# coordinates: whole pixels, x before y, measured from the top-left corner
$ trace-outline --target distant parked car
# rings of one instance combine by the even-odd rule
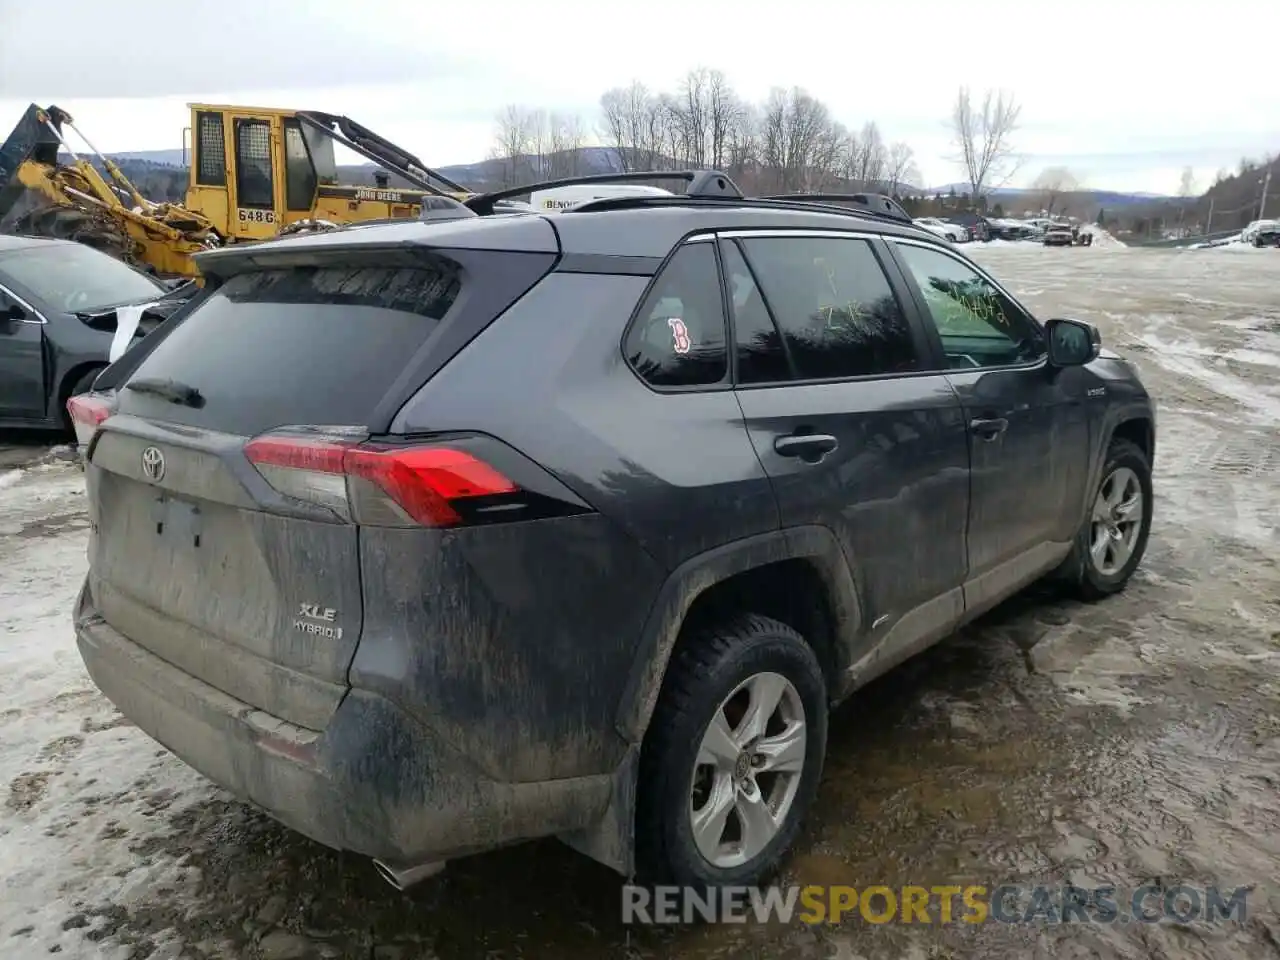
[[[936,235],[955,243],[968,242],[970,238],[968,230],[962,225],[946,222],[934,217],[915,218],[916,224]]]
[[[1242,231],[1240,235],[1240,241],[1258,246],[1264,246],[1268,245],[1265,239],[1260,244],[1257,240],[1260,235],[1273,233],[1280,228],[1280,220],[1270,219],[1266,220],[1256,220],[1249,223]]]
[[[991,239],[990,223],[988,219],[975,213],[961,213],[948,218],[948,222],[961,225],[967,230],[969,239],[973,241],[987,241]]]
[[[1072,246],[1075,241],[1073,229],[1069,224],[1054,224],[1045,231],[1042,242],[1046,246]]]
[[[993,219],[988,222],[992,238],[1013,241],[1031,239],[1036,233],[1035,227],[1025,221],[1009,219]]]
[[[175,289],[95,249],[70,241],[0,236],[0,426],[45,429],[72,429],[65,406],[69,397],[87,392],[102,369],[107,366],[117,325],[117,309],[129,305],[155,303],[141,317],[135,337],[144,336],[198,289],[193,283]]]
[[[1250,241],[1254,247],[1280,247],[1280,221],[1271,221],[1260,224],[1251,234]]]

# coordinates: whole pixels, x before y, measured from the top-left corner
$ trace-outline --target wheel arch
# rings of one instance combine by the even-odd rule
[[[616,720],[617,729],[627,742],[638,747],[643,741],[676,646],[688,630],[724,608],[722,604],[750,597],[750,610],[790,624],[813,646],[826,675],[830,697],[838,690],[838,676],[847,663],[849,649],[861,626],[861,609],[855,576],[834,533],[827,527],[814,525],[778,530],[732,542],[688,559],[668,575],[646,620],[622,696]],[[807,604],[794,603],[798,596],[813,601]]]
[[[1083,522],[1093,504],[1093,498],[1101,481],[1108,451],[1115,438],[1131,441],[1145,453],[1149,465],[1154,465],[1155,441],[1155,423],[1154,412],[1149,402],[1135,402],[1121,404],[1108,410],[1102,418],[1097,431],[1097,446],[1092,449],[1092,460],[1088,472],[1088,481],[1082,493],[1079,509],[1080,522]]]
[[[1131,415],[1117,421],[1113,428],[1107,442],[1107,449],[1115,439],[1122,439],[1134,443],[1146,456],[1150,464],[1154,462],[1154,425],[1151,417],[1147,415]]]
[[[718,591],[745,589],[774,573],[797,578],[791,582],[821,587],[827,636],[814,648],[827,676],[829,700],[840,690],[837,678],[847,666],[851,649],[861,629],[861,607],[853,570],[831,529],[814,525],[774,531],[732,542],[688,559],[668,575],[644,624],[616,716],[616,728],[628,744],[627,754],[613,774],[612,798],[600,819],[589,828],[560,836],[564,843],[628,878],[634,874],[636,797],[640,752],[672,657],[687,626],[696,626],[700,610],[714,611]],[[815,638],[797,628],[812,646]]]

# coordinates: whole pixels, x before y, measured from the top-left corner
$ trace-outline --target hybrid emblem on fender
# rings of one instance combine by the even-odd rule
[[[164,477],[166,466],[163,453],[156,446],[149,446],[142,451],[141,458],[141,465],[144,476],[153,483],[161,481]]]
[[[302,602],[299,606],[298,614],[293,623],[293,628],[298,631],[329,639],[341,640],[343,634],[343,628],[329,625],[336,621],[337,611],[333,608],[323,607],[318,604]]]

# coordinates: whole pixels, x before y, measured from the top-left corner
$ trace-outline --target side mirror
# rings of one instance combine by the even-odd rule
[[[1048,345],[1048,358],[1051,365],[1059,368],[1086,365],[1098,357],[1101,347],[1101,334],[1094,325],[1084,321],[1062,318],[1048,320],[1046,330]]]
[[[26,313],[19,305],[13,304],[8,307],[0,311],[0,328],[6,333],[12,332],[11,327],[20,322],[26,318]]]

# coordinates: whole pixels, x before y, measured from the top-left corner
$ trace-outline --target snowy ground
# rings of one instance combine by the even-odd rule
[[[1156,524],[1146,563],[1126,594],[1087,608],[1039,592],[1019,599],[872,686],[836,715],[823,791],[788,875],[801,882],[899,885],[976,882],[1252,885],[1247,922],[1231,926],[869,927],[784,929],[752,926],[657,932],[620,927],[618,878],[551,841],[466,860],[403,896],[380,883],[368,862],[324,850],[234,802],[132,728],[91,686],[74,648],[68,615],[84,571],[86,526],[81,473],[32,446],[0,449],[0,953],[5,960],[58,955],[72,960],[192,958],[657,957],[1275,957],[1280,948],[1280,804],[1280,257],[1219,257],[1215,251],[1156,251],[1116,246],[1060,248],[967,245],[1040,314],[1093,318],[1109,344],[1135,360],[1160,403]]]

